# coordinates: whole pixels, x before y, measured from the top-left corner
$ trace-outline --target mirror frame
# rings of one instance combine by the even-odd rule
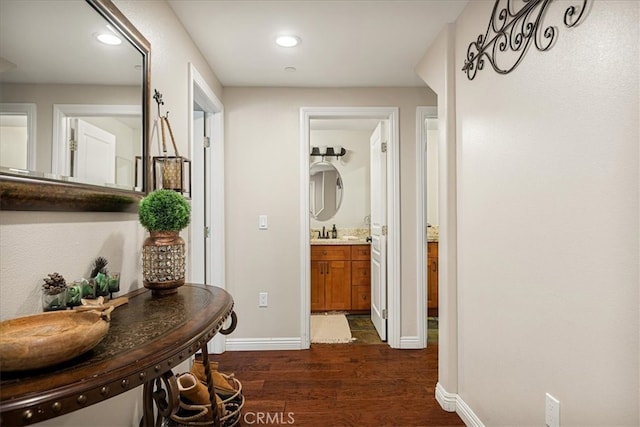
[[[142,55],[142,124],[142,191],[126,190],[44,178],[26,175],[22,176],[0,172],[0,210],[39,211],[91,211],[114,212],[138,212],[138,203],[148,190],[149,176],[149,153],[150,61],[151,46],[148,41],[110,0],[85,0],[88,4],[129,41]]]
[[[336,207],[335,211],[327,218],[321,219],[317,217],[320,215],[316,215],[309,209],[310,217],[319,222],[325,222],[329,221],[335,217],[339,210],[342,204],[344,197],[344,182],[342,178],[342,175],[338,169],[333,163],[323,160],[309,164],[309,180],[313,176],[312,171],[315,166],[322,166],[326,165],[331,166],[337,175],[338,179],[342,186],[342,191],[340,195],[340,200]],[[311,207],[311,199],[309,202]],[[324,211],[324,205],[323,208]]]

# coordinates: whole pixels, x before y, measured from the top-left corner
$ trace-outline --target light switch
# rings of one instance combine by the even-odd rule
[[[268,222],[267,215],[260,215],[259,218],[259,229],[262,230],[267,230],[268,228]]]

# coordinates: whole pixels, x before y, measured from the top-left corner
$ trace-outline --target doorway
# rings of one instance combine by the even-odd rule
[[[223,105],[193,65],[189,63],[189,129],[190,151],[193,168],[191,203],[192,212],[189,233],[192,251],[189,268],[190,281],[225,288],[224,251],[224,162]],[[225,351],[224,335],[217,334],[208,344],[209,352],[218,354]]]
[[[311,153],[311,120],[321,120],[354,119],[384,121],[388,123],[388,139],[385,158],[387,195],[383,200],[386,216],[385,233],[387,242],[385,246],[387,254],[385,258],[387,263],[386,284],[386,308],[384,315],[387,327],[387,341],[390,346],[396,348],[400,347],[399,286],[399,153],[398,108],[376,107],[341,108],[324,107],[326,108],[300,108],[301,148],[300,168],[302,208],[300,212],[301,220],[301,269],[302,273],[301,284],[301,326],[302,348],[310,348],[311,287],[310,270],[311,259],[310,218],[310,196],[309,160]],[[349,194],[346,188],[344,194]]]
[[[438,126],[437,107],[418,107],[416,115],[417,137],[416,168],[418,179],[417,186],[417,204],[418,212],[416,216],[418,220],[417,229],[421,231],[421,238],[417,239],[418,246],[416,250],[418,257],[417,287],[418,303],[417,307],[418,325],[418,348],[425,348],[429,342],[429,337],[433,338],[435,334],[430,330],[438,327],[437,309],[438,299],[437,293],[438,287],[438,227],[439,223],[438,192]]]
[[[78,178],[81,182],[85,182],[102,185],[113,185],[123,188],[135,190],[140,190],[142,182],[142,176],[136,173],[136,166],[142,155],[142,132],[141,107],[137,105],[96,105],[74,104],[53,104],[53,138],[52,143],[51,170],[52,174],[62,176],[85,176],[84,170],[91,171],[102,162],[107,153],[101,150],[88,157],[89,164],[80,163],[77,151],[78,130],[76,124],[81,120],[114,135],[116,139],[114,153],[112,149],[108,152],[110,165],[108,167],[110,174],[101,174],[97,177]]]

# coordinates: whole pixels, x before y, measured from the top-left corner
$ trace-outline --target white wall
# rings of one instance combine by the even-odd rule
[[[333,157],[325,157],[325,161],[332,163],[340,173],[343,183],[343,198],[341,206],[334,217],[325,221],[317,221],[311,217],[310,222],[311,228],[320,228],[324,226],[330,229],[334,223],[338,229],[345,228],[366,228],[364,217],[370,214],[370,166],[369,139],[372,131],[362,130],[310,130],[310,140],[312,146],[327,146],[342,145],[346,152],[344,156],[337,159]],[[320,161],[321,157],[311,157],[311,162]]]
[[[111,266],[120,266],[122,291],[140,287],[141,271],[139,263],[141,246],[146,233],[139,224],[136,214],[100,213],[20,212],[0,211],[0,317],[4,319],[40,311],[40,295],[38,291],[46,274],[56,271],[68,278],[83,276],[96,256],[103,255],[109,259]],[[115,4],[151,43],[151,88],[156,88],[164,94],[165,108],[170,110],[172,128],[182,152],[187,154],[188,104],[188,63],[192,62],[220,98],[220,85],[210,69],[167,4],[159,1],[127,1],[115,0]],[[131,414],[140,414],[135,397],[107,402],[105,411],[110,415],[109,426],[137,426],[139,420]],[[97,423],[95,409],[88,409],[52,420],[47,425],[92,425]],[[153,104],[152,115],[157,110]]]
[[[426,77],[427,83],[449,77],[456,78],[455,101],[457,126],[458,186],[458,307],[459,377],[456,385],[461,398],[485,425],[544,425],[544,396],[547,391],[560,400],[561,426],[634,426],[639,424],[639,195],[639,3],[626,1],[594,1],[581,26],[567,30],[561,22],[565,9],[576,2],[553,2],[544,21],[559,28],[557,43],[548,53],[531,49],[518,68],[509,75],[498,75],[488,65],[470,82],[461,70],[468,44],[485,31],[494,1],[471,1],[455,25],[455,75]]]
[[[401,193],[415,195],[415,118],[417,105],[435,105],[435,97],[427,87],[421,88],[304,89],[282,88],[224,88],[226,123],[225,163],[226,177],[226,258],[227,288],[234,297],[240,321],[232,339],[300,337],[300,234],[299,213],[300,205],[299,158],[299,107],[364,106],[400,107],[400,166]],[[415,197],[405,197],[401,205],[402,235],[402,335],[416,335],[415,317],[416,285],[415,228],[404,224],[415,224]],[[261,290],[269,293],[269,308],[257,308],[258,294]],[[258,231],[258,217],[261,213],[269,216],[269,230]]]
[[[438,160],[439,132],[437,128],[437,119],[428,119],[427,122],[431,123],[426,131],[426,163],[425,186],[427,193],[425,212],[427,213],[427,221],[431,226],[439,226],[438,181]]]

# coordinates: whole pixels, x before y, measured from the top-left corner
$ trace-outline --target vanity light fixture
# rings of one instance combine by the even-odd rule
[[[276,44],[282,47],[294,47],[298,45],[301,41],[300,37],[288,35],[283,35],[285,36],[280,36],[276,38]]]
[[[336,156],[336,159],[346,154],[346,150],[341,146],[323,146],[319,147],[314,145],[311,149],[310,156],[320,156],[324,159],[325,156],[332,157]]]

